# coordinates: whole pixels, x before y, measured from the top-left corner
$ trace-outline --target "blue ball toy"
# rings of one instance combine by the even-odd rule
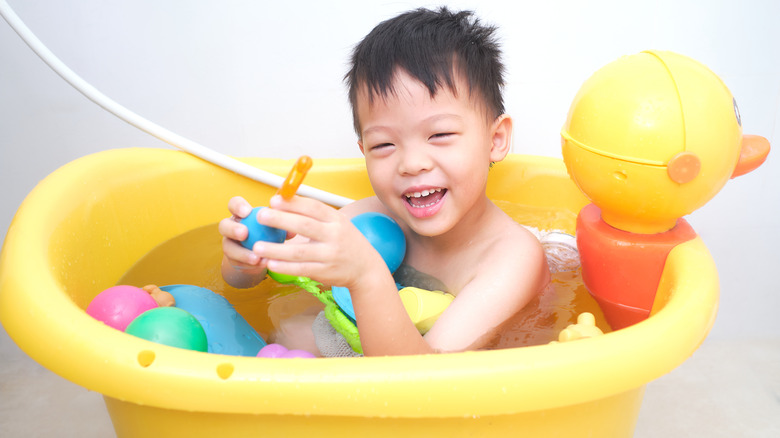
[[[355,216],[351,221],[379,253],[392,273],[396,271],[405,257],[406,245],[405,235],[400,227],[393,219],[386,215],[375,212],[370,212]]]
[[[286,231],[279,229],[262,225],[257,222],[257,212],[266,207],[255,207],[249,215],[240,221],[240,223],[246,226],[249,232],[247,238],[243,241],[241,243],[244,247],[251,250],[256,242],[261,241],[280,243],[284,242],[286,237]]]

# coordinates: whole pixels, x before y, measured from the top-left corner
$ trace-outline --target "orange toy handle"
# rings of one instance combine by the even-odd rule
[[[299,157],[285,180],[276,193],[280,195],[286,200],[290,200],[296,192],[301,184],[304,178],[312,166],[313,162],[309,156],[304,155]]]

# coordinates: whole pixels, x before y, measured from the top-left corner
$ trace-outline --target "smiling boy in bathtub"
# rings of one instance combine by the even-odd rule
[[[502,95],[503,69],[494,28],[482,25],[470,12],[455,13],[443,8],[436,11],[418,9],[381,23],[354,48],[351,69],[346,77],[359,147],[364,155],[369,178],[376,195],[336,210],[318,201],[297,196],[288,202],[276,195],[258,217],[261,224],[286,230],[297,237],[281,244],[258,242],[250,252],[238,243],[247,237],[247,229],[234,219],[248,216],[252,206],[239,197],[228,202],[233,218],[223,220],[219,227],[223,237],[223,278],[234,287],[250,287],[265,278],[266,268],[279,273],[306,276],[325,284],[344,286],[350,290],[365,355],[392,355],[463,351],[482,348],[503,324],[539,294],[550,280],[545,254],[537,238],[494,205],[486,196],[487,176],[492,163],[503,160],[510,147],[513,120],[505,114]],[[456,299],[423,337],[405,312],[394,279],[380,255],[351,223],[349,218],[372,210],[395,218],[408,239],[404,272],[419,272],[439,280]]]

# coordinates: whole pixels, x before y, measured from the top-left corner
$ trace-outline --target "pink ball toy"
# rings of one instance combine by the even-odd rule
[[[285,354],[280,357],[285,358],[315,358],[315,356],[311,353],[307,351],[303,350],[299,350],[295,349],[296,350],[288,350]]]
[[[138,316],[145,311],[158,307],[156,302],[149,293],[142,289],[133,286],[121,285],[108,288],[100,293],[91,301],[86,310],[87,313],[94,318],[101,321],[110,326],[119,330],[124,331],[129,324]]]
[[[279,344],[268,344],[258,352],[257,357],[270,358],[314,358],[315,356],[309,352],[302,350],[289,350],[285,347]]]
[[[270,358],[277,358],[281,356],[288,351],[285,347],[279,344],[269,344],[265,346],[258,352],[257,357]]]

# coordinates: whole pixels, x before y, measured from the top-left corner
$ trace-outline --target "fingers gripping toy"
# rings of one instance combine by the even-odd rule
[[[330,290],[321,290],[321,284],[306,277],[290,276],[269,271],[269,276],[281,283],[294,284],[316,296],[325,306],[324,313],[328,320],[337,332],[343,336],[354,352],[362,353],[351,297],[347,288],[335,286]],[[406,243],[404,233],[393,219],[383,214],[370,212],[355,216],[351,221],[361,232],[379,253],[392,273],[400,266],[405,255]]]
[[[283,230],[258,224],[257,215],[260,210],[267,207],[255,207],[247,217],[243,218],[240,222],[247,227],[249,232],[247,238],[240,243],[247,249],[252,249],[254,245],[257,241],[266,241],[279,243],[284,242],[287,233]],[[299,158],[294,165],[288,175],[276,194],[280,195],[287,200],[291,199],[301,185],[304,178],[312,166],[312,161],[310,157],[304,155]]]
[[[729,179],[749,172],[762,164],[769,151],[769,142],[762,137],[742,135],[741,118],[734,98],[718,76],[697,61],[671,52],[648,51],[622,58],[602,68],[583,84],[573,102],[561,133],[563,156],[570,176],[592,202],[579,213],[577,224],[577,245],[580,252],[584,284],[599,304],[613,329],[620,329],[649,317],[667,255],[676,245],[698,237],[690,225],[681,217],[699,208],[715,195]]]

